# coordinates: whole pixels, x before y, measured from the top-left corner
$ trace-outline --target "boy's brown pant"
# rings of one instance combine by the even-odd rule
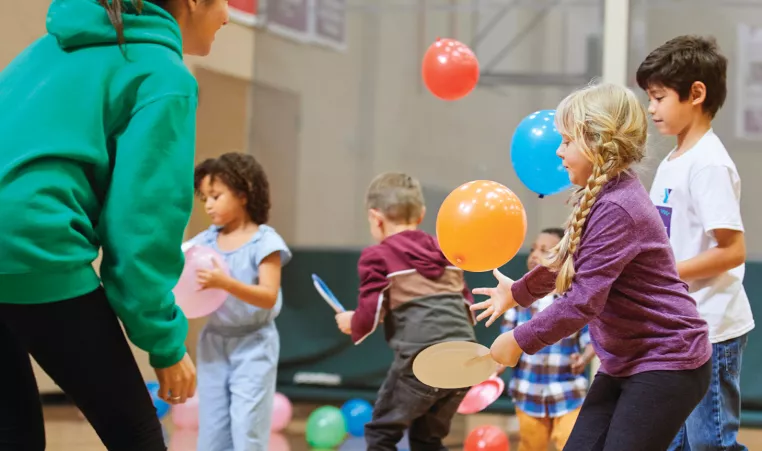
[[[550,442],[554,443],[555,448],[559,451],[563,449],[570,435],[581,408],[577,409],[559,417],[553,418],[548,417],[542,418],[534,417],[529,415],[516,408],[516,414],[518,418],[520,439],[518,451],[547,451]]]

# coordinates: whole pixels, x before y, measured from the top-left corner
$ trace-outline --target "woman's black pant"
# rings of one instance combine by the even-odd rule
[[[73,400],[87,418],[109,451],[166,451],[160,422],[145,384],[119,322],[101,288],[84,296],[53,303],[30,305],[0,304],[0,451],[41,451],[45,449],[45,433],[42,409],[37,385],[30,361],[30,354],[64,392]]]

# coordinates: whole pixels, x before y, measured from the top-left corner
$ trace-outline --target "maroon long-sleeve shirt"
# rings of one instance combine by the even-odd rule
[[[710,359],[712,350],[706,322],[700,318],[695,302],[688,292],[687,285],[679,279],[673,253],[662,221],[648,194],[636,176],[626,173],[604,186],[589,214],[575,258],[576,273],[570,290],[531,320],[515,329],[513,335],[524,352],[531,354],[579,330],[588,323],[594,348],[601,361],[601,369],[606,374],[621,377],[652,370],[688,370],[697,368]],[[526,307],[553,290],[556,275],[544,267],[537,267],[515,283],[511,291],[519,305]]]
[[[467,308],[474,300],[464,281],[463,271],[451,265],[441,251],[435,238],[419,229],[394,234],[378,244],[364,249],[358,263],[360,286],[358,305],[352,319],[352,338],[356,345],[373,332],[386,315],[394,311],[402,311],[405,319],[400,317],[395,321],[398,325],[419,323],[416,331],[407,330],[406,335],[408,341],[435,342],[444,339],[463,339],[473,336],[472,326],[473,318]],[[387,331],[387,340],[395,332]]]

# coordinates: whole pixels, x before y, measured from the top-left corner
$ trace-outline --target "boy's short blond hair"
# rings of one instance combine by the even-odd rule
[[[424,198],[420,182],[415,178],[403,173],[388,172],[378,175],[371,183],[366,194],[366,208],[379,211],[390,221],[397,223],[414,223],[420,219],[424,210]]]

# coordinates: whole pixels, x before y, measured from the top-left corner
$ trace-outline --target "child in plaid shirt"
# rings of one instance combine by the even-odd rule
[[[509,391],[515,405],[520,429],[519,451],[546,451],[551,440],[558,450],[563,449],[574,425],[587,391],[588,381],[583,372],[595,354],[591,345],[587,325],[582,330],[547,347],[533,355],[523,354],[511,377]],[[505,313],[501,332],[507,332],[528,321],[537,313],[553,303],[557,295],[551,294],[536,302],[528,308],[518,307],[509,310]],[[540,263],[540,259],[561,240],[564,229],[552,228],[541,231],[533,244],[527,263],[530,271]],[[499,373],[503,372],[505,367],[500,366]]]

